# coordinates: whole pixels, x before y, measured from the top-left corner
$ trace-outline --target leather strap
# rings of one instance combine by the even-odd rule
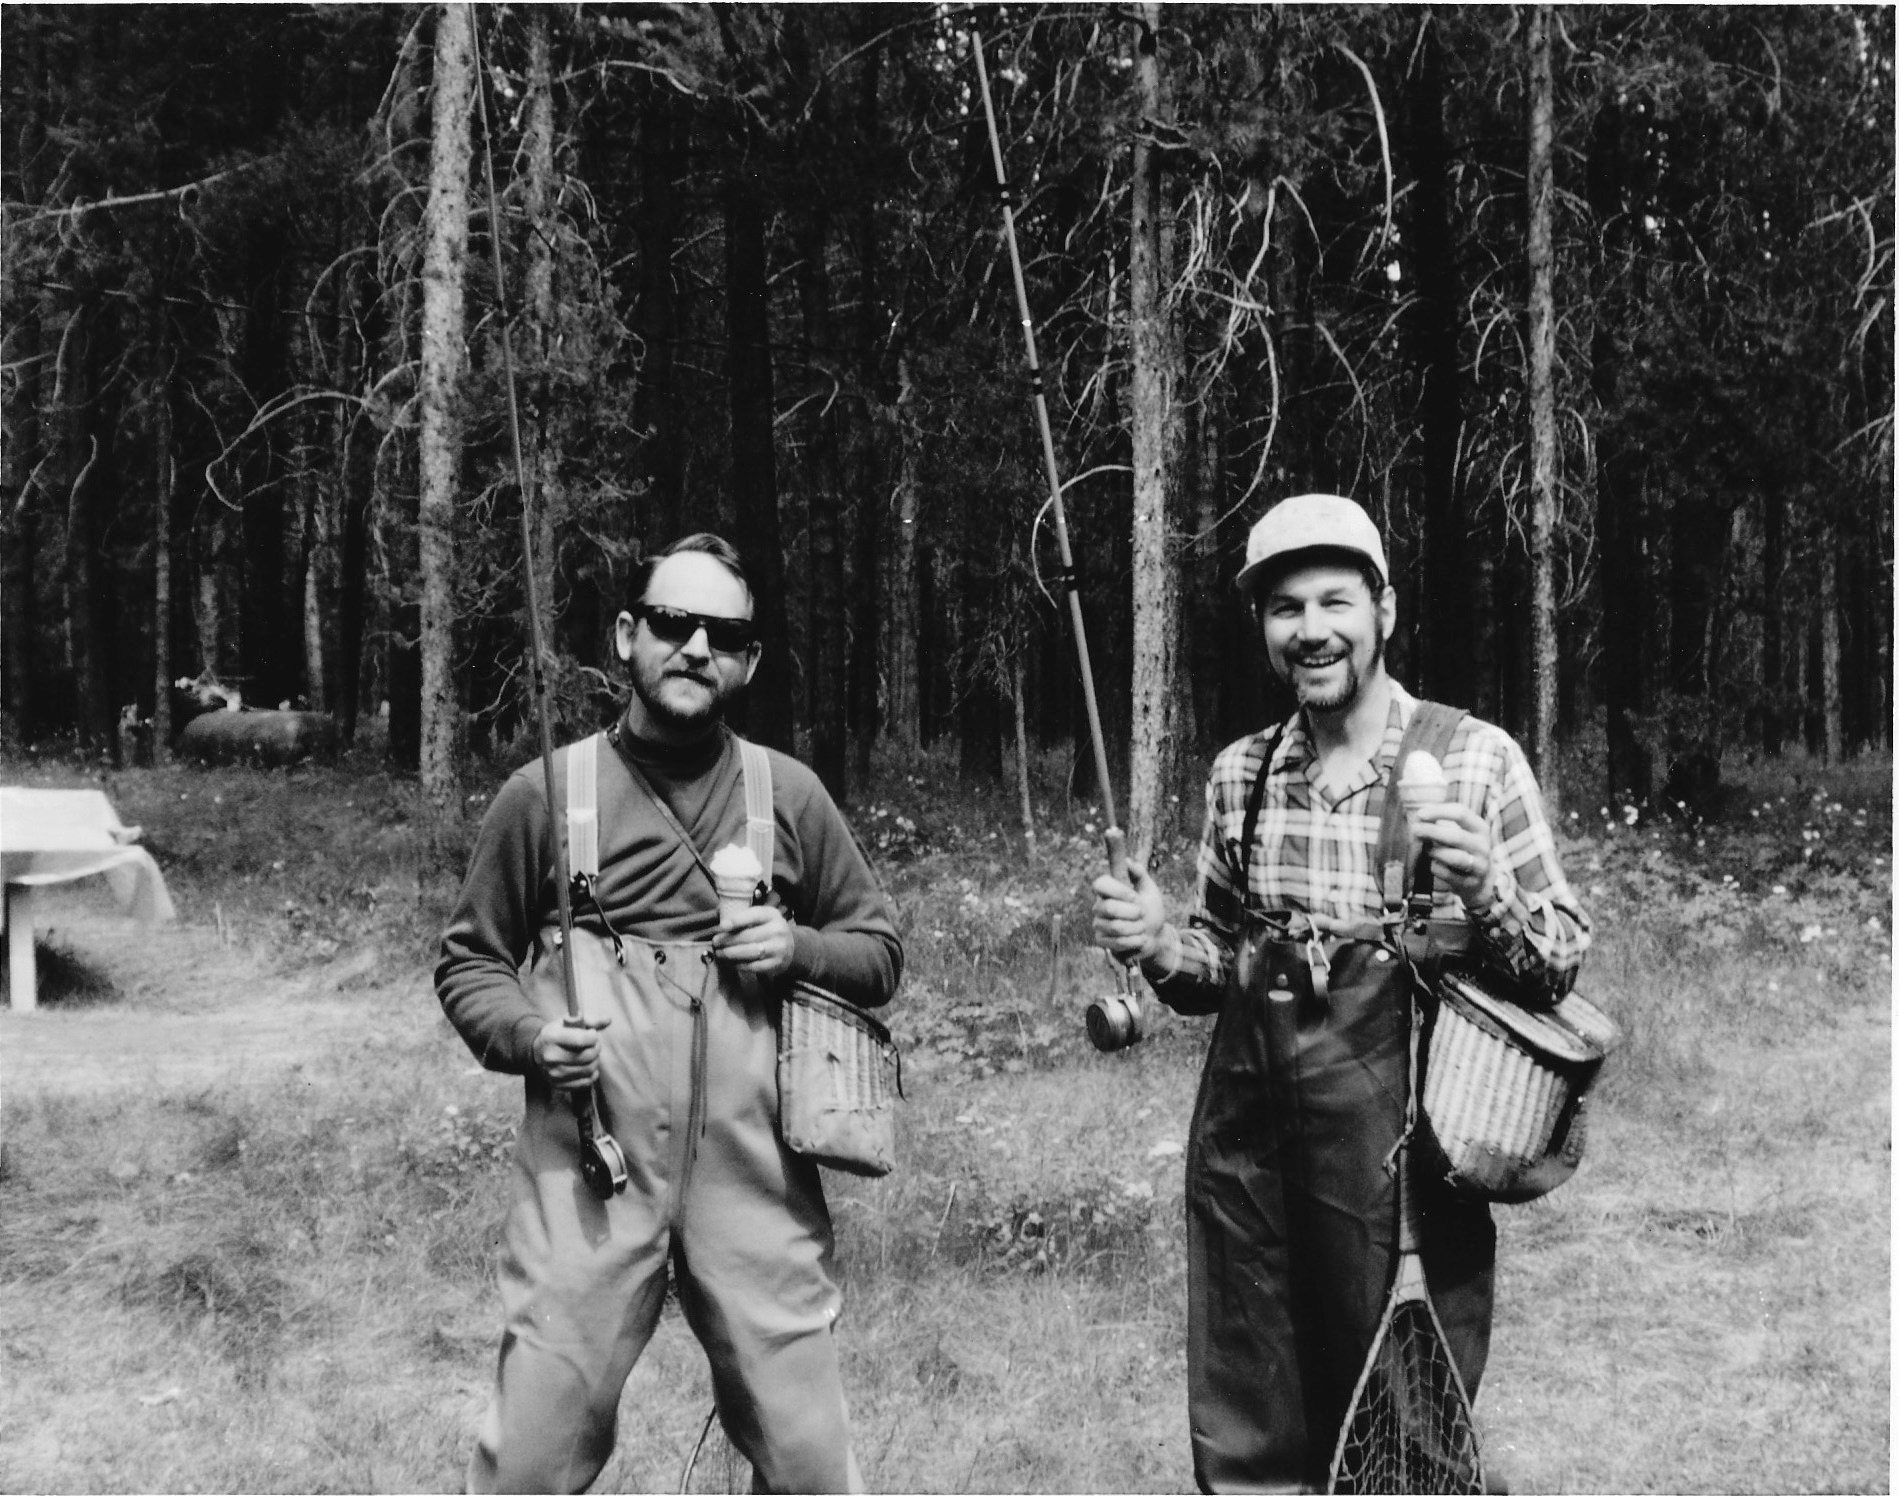
[[[1263,801],[1263,794],[1274,750],[1283,732],[1283,724],[1272,724],[1263,731],[1264,743],[1259,770],[1249,788],[1240,839],[1236,847],[1230,843],[1229,850],[1234,859],[1234,870],[1243,908],[1250,900],[1250,857]]]
[[[1409,834],[1398,786],[1404,763],[1411,752],[1425,751],[1443,763],[1456,729],[1467,714],[1461,709],[1426,701],[1417,702],[1389,772],[1374,866],[1381,871],[1381,888],[1388,917],[1398,915],[1406,901],[1409,843]],[[1428,918],[1433,892],[1428,856],[1419,855],[1409,889],[1414,915]]]

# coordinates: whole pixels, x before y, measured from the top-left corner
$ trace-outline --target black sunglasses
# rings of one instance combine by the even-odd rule
[[[709,646],[722,653],[737,654],[751,649],[759,638],[752,620],[710,616],[663,606],[641,603],[632,610],[658,640],[669,645],[682,646],[689,642],[699,629],[703,627]]]

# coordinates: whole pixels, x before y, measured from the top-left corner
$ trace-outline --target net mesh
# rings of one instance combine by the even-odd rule
[[[1485,1489],[1471,1409],[1428,1302],[1418,1298],[1398,1304],[1367,1364],[1343,1426],[1332,1473],[1331,1489],[1340,1493],[1479,1493]]]

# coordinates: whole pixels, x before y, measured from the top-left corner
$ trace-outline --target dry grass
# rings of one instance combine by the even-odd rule
[[[337,999],[361,1009],[362,1033],[308,1054],[300,1071],[249,1069],[247,1083],[96,1093],[6,1084],[0,1177],[0,1487],[42,1490],[433,1490],[456,1486],[494,1353],[493,1257],[515,1088],[478,1073],[430,1008],[417,959],[426,920],[401,832],[402,787],[363,788],[336,770],[293,775],[125,775],[115,793],[162,847],[188,845],[179,793],[226,795],[242,847],[192,854],[173,881],[188,921],[219,907],[241,936],[176,981],[244,990],[345,957],[356,919],[388,951],[390,975]],[[1885,1489],[1889,1479],[1890,945],[1889,829],[1812,806],[1809,785],[1797,803],[1723,827],[1602,832],[1567,853],[1604,927],[1586,985],[1630,1029],[1630,1046],[1602,1089],[1591,1158],[1576,1181],[1543,1203],[1504,1211],[1496,1351],[1478,1407],[1493,1458],[1519,1491]],[[1205,1026],[1171,1019],[1135,1051],[1103,1058],[1085,1048],[1076,1013],[1106,972],[1078,943],[1094,841],[1078,821],[1031,856],[912,785],[874,817],[912,951],[912,983],[895,1016],[910,1053],[901,1170],[884,1182],[839,1181],[832,1190],[848,1306],[840,1333],[862,1461],[874,1487],[891,1490],[1173,1490],[1192,1484],[1186,1429],[1180,1159]],[[626,1390],[620,1447],[600,1489],[674,1490],[709,1401],[701,1356],[672,1314]],[[48,1009],[35,1023],[168,1014],[164,981],[103,995],[91,966],[83,1014]]]

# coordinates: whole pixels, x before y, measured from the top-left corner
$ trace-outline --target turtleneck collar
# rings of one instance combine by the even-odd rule
[[[668,777],[692,777],[711,769],[725,755],[731,734],[722,722],[700,739],[681,745],[658,743],[635,736],[624,716],[609,729],[608,738],[618,752],[644,770],[655,771]]]

